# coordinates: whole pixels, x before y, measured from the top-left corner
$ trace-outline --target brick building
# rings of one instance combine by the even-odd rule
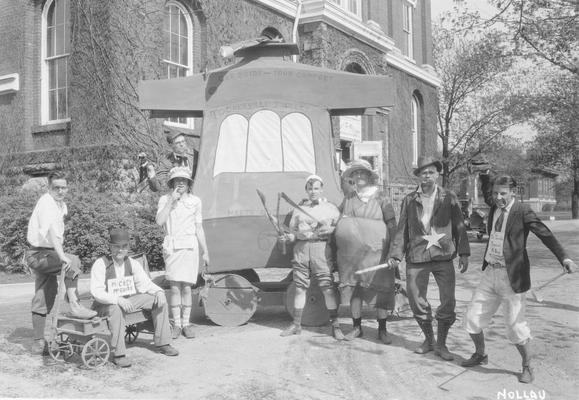
[[[265,28],[275,29],[288,41],[293,41],[293,27],[299,3],[289,0],[115,0],[101,1],[79,0],[0,0],[0,153],[24,153],[117,143],[135,147],[135,153],[148,148],[153,154],[162,150],[164,125],[190,131],[193,136],[201,136],[200,123],[194,119],[153,120],[139,110],[136,88],[138,80],[183,76],[217,68],[233,62],[219,57],[220,46],[255,37]],[[333,121],[337,156],[346,162],[355,157],[365,157],[379,170],[386,185],[396,198],[405,189],[419,154],[435,152],[436,148],[436,92],[439,81],[433,70],[430,7],[430,0],[303,0],[297,32],[300,53],[298,62],[357,73],[390,75],[394,78],[395,106],[371,116],[335,117]]]

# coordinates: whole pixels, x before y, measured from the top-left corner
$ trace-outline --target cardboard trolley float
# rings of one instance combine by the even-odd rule
[[[307,176],[315,173],[324,179],[324,195],[337,205],[342,198],[330,117],[334,115],[361,115],[371,109],[392,105],[390,78],[343,72],[291,62],[291,55],[299,53],[297,45],[257,39],[252,45],[241,46],[234,54],[241,61],[223,68],[182,78],[142,81],[139,86],[140,108],[151,111],[151,118],[188,117],[203,117],[198,165],[192,191],[203,201],[203,223],[211,259],[205,275],[206,282],[200,293],[205,313],[216,325],[235,326],[246,323],[256,311],[258,303],[262,306],[285,305],[288,311],[292,312],[294,287],[290,275],[278,282],[261,282],[255,268],[291,268],[292,249],[289,245],[285,252],[277,244],[277,230],[268,220],[262,203],[266,203],[281,224],[293,210],[286,201],[279,205],[279,193],[284,192],[295,198],[304,197],[304,181]],[[320,325],[327,322],[328,316],[321,291],[312,284],[304,312],[303,324]]]

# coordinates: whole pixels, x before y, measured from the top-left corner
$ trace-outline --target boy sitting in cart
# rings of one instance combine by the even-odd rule
[[[110,255],[97,259],[91,268],[90,289],[91,294],[95,299],[93,306],[100,316],[107,316],[111,337],[111,346],[114,354],[113,363],[120,367],[131,367],[131,361],[125,356],[126,350],[124,338],[125,326],[125,314],[141,310],[151,310],[154,327],[154,341],[159,353],[169,356],[178,356],[178,351],[171,344],[171,333],[168,312],[168,306],[164,291],[152,282],[140,263],[135,259],[128,257],[129,245],[129,231],[123,226],[114,226],[109,229],[109,243]]]

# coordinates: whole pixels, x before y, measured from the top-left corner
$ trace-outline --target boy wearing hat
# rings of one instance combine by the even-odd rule
[[[454,360],[446,345],[448,331],[456,319],[455,306],[455,275],[453,260],[459,254],[459,267],[461,274],[467,270],[470,249],[460,204],[455,193],[437,185],[437,180],[442,170],[442,163],[434,158],[421,156],[413,174],[421,179],[417,190],[405,196],[402,203],[399,223],[389,263],[395,267],[406,256],[407,293],[413,314],[425,336],[425,341],[414,351],[419,354],[424,354],[434,350],[436,355],[447,361]],[[440,304],[435,316],[438,322],[437,340],[435,342],[432,324],[433,317],[431,307],[426,297],[429,279],[431,272],[439,288]]]
[[[172,151],[167,154],[160,160],[158,168],[150,167],[148,172],[149,180],[149,186],[152,191],[157,192],[162,190],[162,185],[158,176],[167,176],[172,168],[177,167],[184,167],[189,168],[191,180],[195,176],[199,154],[194,148],[191,152],[187,144],[184,132],[168,128],[165,132],[167,141],[171,147]]]
[[[305,182],[305,189],[309,197],[299,204],[310,215],[307,215],[299,210],[294,210],[289,226],[291,232],[280,237],[280,241],[295,242],[292,264],[293,268],[293,281],[296,287],[294,302],[294,314],[292,324],[279,335],[284,336],[297,335],[301,333],[301,320],[306,300],[306,294],[312,277],[316,280],[322,291],[330,317],[333,337],[338,340],[344,339],[338,320],[338,305],[333,283],[331,268],[331,249],[329,243],[330,236],[339,217],[339,212],[336,206],[322,197],[323,191],[323,179],[316,175],[310,175]]]
[[[154,327],[154,341],[158,352],[168,356],[176,356],[180,353],[171,346],[171,334],[167,303],[164,291],[152,282],[138,261],[128,256],[130,238],[128,230],[122,226],[114,226],[109,229],[109,245],[110,255],[99,258],[94,263],[91,270],[90,285],[90,292],[95,300],[93,307],[99,315],[108,317],[108,322],[111,333],[111,345],[114,356],[113,363],[120,367],[131,367],[131,361],[125,356],[126,351],[124,335],[125,327],[125,314],[141,310],[151,310]]]

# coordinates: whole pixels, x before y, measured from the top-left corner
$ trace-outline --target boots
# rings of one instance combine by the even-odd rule
[[[446,361],[452,361],[454,358],[452,354],[449,351],[446,345],[446,341],[449,329],[452,325],[452,322],[440,320],[438,320],[437,339],[437,345],[435,348],[435,354],[441,358]]]
[[[76,301],[70,301],[69,303],[71,311],[71,315],[75,318],[82,319],[90,319],[96,316],[97,312],[93,310],[88,309],[81,305],[80,302]]]
[[[436,344],[435,340],[432,326],[432,322],[430,321],[421,320],[417,319],[417,321],[421,329],[425,336],[425,339],[421,346],[417,348],[414,352],[418,354],[425,354],[429,352],[434,350]]]
[[[345,336],[345,340],[350,341],[358,337],[362,337],[363,336],[363,332],[361,326],[361,318],[353,318],[353,329],[346,335]]]
[[[392,343],[392,340],[388,334],[386,327],[386,319],[378,319],[378,339],[384,344],[388,345]]]
[[[520,344],[516,345],[517,349],[521,355],[522,359],[522,372],[519,376],[519,382],[524,383],[530,383],[534,380],[534,376],[533,371],[531,367],[531,358],[530,345],[528,341],[526,344]]]
[[[488,357],[485,353],[485,348],[484,335],[482,331],[477,334],[469,334],[475,346],[475,351],[469,359],[462,362],[460,366],[467,367],[471,367],[479,365],[486,365],[488,362]]]

